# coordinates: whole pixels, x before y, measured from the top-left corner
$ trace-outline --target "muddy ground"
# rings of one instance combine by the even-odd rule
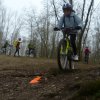
[[[100,70],[99,65],[88,65],[81,63],[76,63],[76,68],[74,71],[62,72],[58,70],[57,64],[55,60],[45,59],[37,58],[37,59],[21,57],[20,58],[16,57],[0,56],[0,100],[70,100],[71,97],[80,89],[80,85],[79,84],[87,80],[95,80],[100,78]],[[35,77],[39,75],[43,76],[42,77],[42,79],[39,84],[34,85],[29,83],[34,77]]]

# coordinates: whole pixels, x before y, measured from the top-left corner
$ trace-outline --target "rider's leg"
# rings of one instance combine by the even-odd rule
[[[16,56],[17,50],[17,46],[16,48],[16,52],[15,50],[14,56]]]
[[[71,34],[70,36],[71,44],[73,49],[74,55],[74,60],[78,60],[77,52],[76,43],[75,44],[76,38],[76,34]]]
[[[17,48],[18,56],[20,56],[19,53],[19,48]]]
[[[76,34],[71,34],[70,38],[72,47],[73,49],[74,55],[77,55],[76,42],[75,44],[76,38]]]

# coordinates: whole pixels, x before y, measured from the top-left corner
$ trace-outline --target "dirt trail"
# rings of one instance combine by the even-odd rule
[[[82,63],[76,64],[77,70],[72,71],[64,73],[58,70],[57,65],[55,60],[43,59],[37,59],[27,58],[21,57],[19,58],[0,56],[0,100],[67,100],[79,90],[80,86],[80,82],[84,82],[86,80],[92,80],[99,79],[100,77],[100,69],[98,64],[98,66],[81,64]],[[42,76],[42,81],[37,85],[33,85],[29,84],[30,80],[32,80],[35,76],[39,74],[39,73],[43,73]]]

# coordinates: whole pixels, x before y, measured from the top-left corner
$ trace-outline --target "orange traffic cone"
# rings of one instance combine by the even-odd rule
[[[38,76],[29,82],[31,83],[29,84],[38,84],[41,79],[41,78],[42,77]]]

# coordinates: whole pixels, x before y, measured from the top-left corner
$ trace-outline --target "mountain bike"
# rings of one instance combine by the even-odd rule
[[[26,56],[35,57],[36,57],[36,50],[35,49],[31,49],[29,54],[29,49],[27,49],[25,53]]]
[[[73,34],[71,33],[75,34],[76,30],[72,28],[60,28],[62,29],[53,30],[56,31],[63,31],[63,30],[65,31],[61,33],[63,33],[63,37],[60,41],[58,45],[57,54],[57,60],[60,71],[61,70],[65,71],[66,70],[70,70],[74,69],[74,64],[73,55],[73,51],[70,40],[70,34]]]

